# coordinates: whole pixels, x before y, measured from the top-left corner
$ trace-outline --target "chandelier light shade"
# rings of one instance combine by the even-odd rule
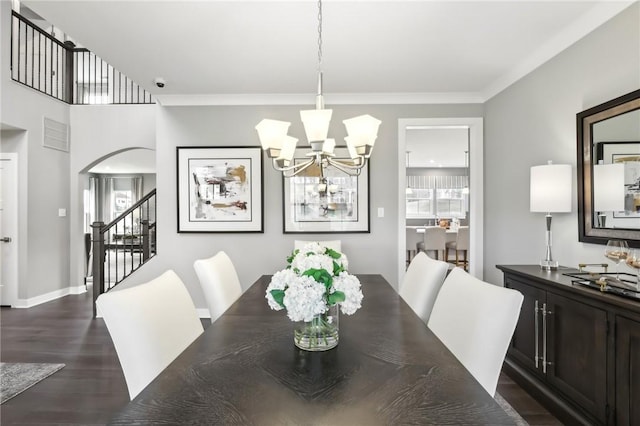
[[[336,140],[328,137],[329,128],[332,115],[332,109],[325,109],[322,88],[323,84],[321,68],[322,58],[322,2],[318,1],[318,82],[315,109],[300,111],[300,118],[303,124],[306,138],[312,151],[306,155],[310,159],[297,163],[293,161],[298,139],[287,134],[291,122],[268,119],[264,119],[255,127],[263,149],[272,160],[273,167],[277,170],[283,172],[285,177],[293,177],[314,164],[319,167],[321,177],[324,177],[324,169],[332,166],[350,175],[359,175],[361,170],[366,164],[371,155],[381,121],[369,115],[365,115],[343,120],[347,134],[345,139],[350,159],[336,159],[334,152]]]

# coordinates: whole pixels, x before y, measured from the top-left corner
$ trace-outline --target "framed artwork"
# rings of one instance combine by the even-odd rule
[[[603,160],[604,164],[624,163],[625,210],[613,212],[613,218],[631,218],[636,219],[640,218],[640,142],[631,141],[629,142],[599,142],[596,146],[596,161]]]
[[[359,176],[351,176],[331,166],[324,169],[325,181],[320,177],[320,168],[314,165],[308,168],[298,175],[290,178],[283,178],[283,233],[369,233],[369,164],[367,163]],[[350,158],[345,147],[335,149],[336,159],[348,162]],[[308,159],[302,151],[300,158],[295,158],[294,162],[302,162]]]
[[[262,149],[258,147],[177,147],[177,229],[179,233],[196,232],[263,232],[263,186]]]

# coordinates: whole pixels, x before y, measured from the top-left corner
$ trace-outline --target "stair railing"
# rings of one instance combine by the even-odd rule
[[[95,302],[99,295],[108,291],[124,280],[156,254],[156,190],[154,189],[140,200],[107,225],[99,221],[92,223],[92,246],[93,260],[92,264],[93,286],[94,318],[96,315],[96,307]]]

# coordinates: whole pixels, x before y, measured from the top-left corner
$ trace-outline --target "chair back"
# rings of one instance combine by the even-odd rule
[[[427,323],[431,314],[436,297],[446,277],[448,266],[447,262],[432,259],[423,252],[419,252],[411,261],[399,290],[399,294],[405,301],[424,322]]]
[[[210,314],[210,318],[212,323],[230,307],[242,294],[242,288],[235,268],[230,258],[223,250],[212,257],[205,259],[199,259],[194,262],[194,268],[200,282]]]
[[[458,228],[456,240],[456,250],[469,250],[470,242],[469,226],[462,226]]]
[[[446,238],[446,229],[438,226],[430,226],[425,228],[424,239],[424,250],[445,250]]]
[[[307,244],[312,242],[316,242],[329,248],[342,253],[341,244],[341,240],[329,240],[321,241],[317,240],[315,241],[295,240],[294,245],[294,249],[301,250]]]
[[[515,290],[489,284],[472,276],[460,268],[454,268],[445,280],[436,300],[427,325],[493,398],[501,368],[520,313],[523,297],[521,293]]]
[[[168,270],[157,278],[146,283],[124,289],[116,289],[100,295],[95,303],[103,317],[115,347],[125,378],[131,400],[135,397],[204,331],[190,295],[183,283],[173,270]]]

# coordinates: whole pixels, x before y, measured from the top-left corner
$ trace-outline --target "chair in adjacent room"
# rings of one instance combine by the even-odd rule
[[[399,289],[399,294],[405,301],[424,322],[427,323],[431,314],[435,300],[442,285],[445,279],[449,266],[446,262],[432,259],[423,252],[416,255],[412,260],[407,270],[403,281]]]
[[[96,303],[99,312],[103,317],[115,347],[125,378],[130,398],[133,399],[204,331],[203,327],[189,293],[181,280],[173,270],[168,270],[158,277],[146,283],[120,290],[115,289],[99,296]]]
[[[301,249],[307,244],[313,242],[317,242],[329,248],[342,253],[341,244],[341,240],[335,240],[315,241],[295,240],[294,245],[294,249]]]
[[[233,263],[229,257],[224,251],[220,251],[215,255],[209,258],[196,260],[194,263],[194,268],[199,279],[207,304],[209,310],[212,323],[230,307],[242,294],[242,288],[235,268]]]
[[[426,226],[424,234],[424,246],[423,250],[428,254],[431,250],[435,252],[435,259],[439,260],[440,251],[442,252],[443,258],[446,262],[446,229],[438,226]]]
[[[518,291],[490,284],[476,278],[459,268],[454,268],[446,278],[439,292],[427,325],[493,398],[509,343],[512,337],[520,312],[524,296]]]
[[[455,250],[455,266],[463,266],[466,272],[468,269],[468,254],[470,245],[469,226],[460,226],[457,231],[457,233],[455,241],[447,242],[446,245],[446,259],[448,259],[448,255],[450,250]],[[460,252],[462,252],[463,256],[462,260],[459,259]]]

